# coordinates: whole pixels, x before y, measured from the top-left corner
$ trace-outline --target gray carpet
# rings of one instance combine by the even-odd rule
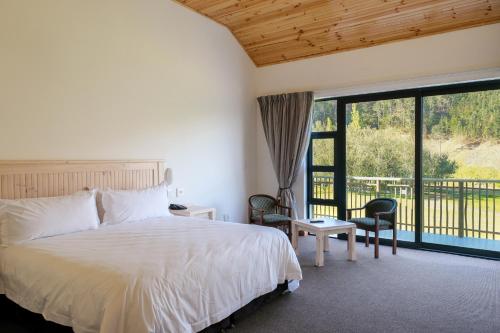
[[[261,333],[268,332],[404,332],[500,332],[500,262],[406,249],[398,249],[398,255],[393,257],[389,247],[381,246],[381,259],[373,260],[373,244],[367,250],[362,243],[357,243],[358,261],[354,263],[347,262],[346,241],[330,240],[331,250],[325,256],[325,267],[319,268],[314,267],[314,238],[310,236],[300,238],[301,254],[299,258],[303,271],[303,280],[299,289],[291,295],[284,295],[265,305],[255,313],[237,323],[234,333],[257,332]]]

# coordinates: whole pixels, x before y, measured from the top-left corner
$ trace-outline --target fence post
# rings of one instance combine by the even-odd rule
[[[376,197],[379,197],[380,195],[380,179],[376,179]]]
[[[459,194],[458,215],[458,236],[460,237],[464,237],[464,186],[463,181],[459,181]]]

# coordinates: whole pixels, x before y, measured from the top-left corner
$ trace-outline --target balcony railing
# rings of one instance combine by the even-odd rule
[[[500,204],[500,180],[458,179],[445,179],[423,178],[423,232],[440,235],[500,240],[500,209],[496,207]],[[398,230],[415,231],[415,183],[413,178],[370,177],[347,177],[347,202],[349,208],[360,207],[370,200],[379,197],[389,197],[398,200]],[[328,199],[333,199],[333,177],[313,177],[313,194],[315,198]],[[316,206],[312,213],[317,216],[335,216],[336,212],[332,208],[323,206]],[[356,212],[358,217],[360,212]]]

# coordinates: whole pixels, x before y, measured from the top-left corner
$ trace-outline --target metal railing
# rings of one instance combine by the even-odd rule
[[[447,179],[423,178],[423,232],[433,234],[490,239],[500,239],[500,210],[496,208],[500,203],[500,180],[464,179]],[[379,197],[389,197],[398,200],[398,230],[415,231],[415,183],[413,178],[373,177],[347,177],[347,202],[348,208],[360,207],[370,200]],[[333,177],[319,176],[321,177],[313,177],[313,198],[328,199],[333,199]],[[313,206],[313,215],[336,216],[335,208],[324,206]],[[359,216],[360,212],[355,212],[353,216]]]

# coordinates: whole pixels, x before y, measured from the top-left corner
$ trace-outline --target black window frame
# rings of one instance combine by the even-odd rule
[[[346,104],[401,98],[415,98],[415,168],[414,172],[415,178],[415,242],[398,241],[398,246],[403,247],[443,252],[500,260],[500,252],[487,250],[461,247],[441,244],[427,243],[422,241],[423,187],[423,171],[422,164],[423,142],[423,125],[424,119],[423,98],[431,96],[476,92],[500,89],[500,79],[490,79],[478,81],[441,85],[364,94],[359,94],[346,96],[316,99],[315,102],[336,100],[336,106],[337,127],[335,132],[326,132],[312,133],[307,154],[306,176],[307,198],[306,207],[307,217],[310,217],[312,205],[323,205],[337,207],[338,219],[346,219],[347,198],[346,187]],[[312,179],[313,171],[324,171],[320,167],[312,165],[312,143],[315,138],[334,138],[334,165],[332,169],[334,173],[334,200],[323,200],[313,198]],[[380,243],[384,245],[390,245],[391,240],[380,239]],[[361,237],[357,241],[362,241]]]
[[[336,101],[336,130],[327,132],[313,132],[312,131],[307,154],[307,197],[307,217],[310,217],[311,209],[312,205],[320,205],[333,207],[337,207],[338,212],[345,211],[346,206],[341,194],[345,189],[345,160],[338,158],[346,153],[341,153],[345,147],[345,130],[339,130],[345,127],[345,114],[338,113],[339,107],[339,98],[327,98],[314,101]],[[313,141],[316,139],[333,139],[334,143],[333,147],[334,151],[333,166],[319,166],[313,165]],[[314,198],[313,193],[313,172],[333,172],[334,178],[333,199],[324,199]],[[342,218],[341,214],[338,218]]]

